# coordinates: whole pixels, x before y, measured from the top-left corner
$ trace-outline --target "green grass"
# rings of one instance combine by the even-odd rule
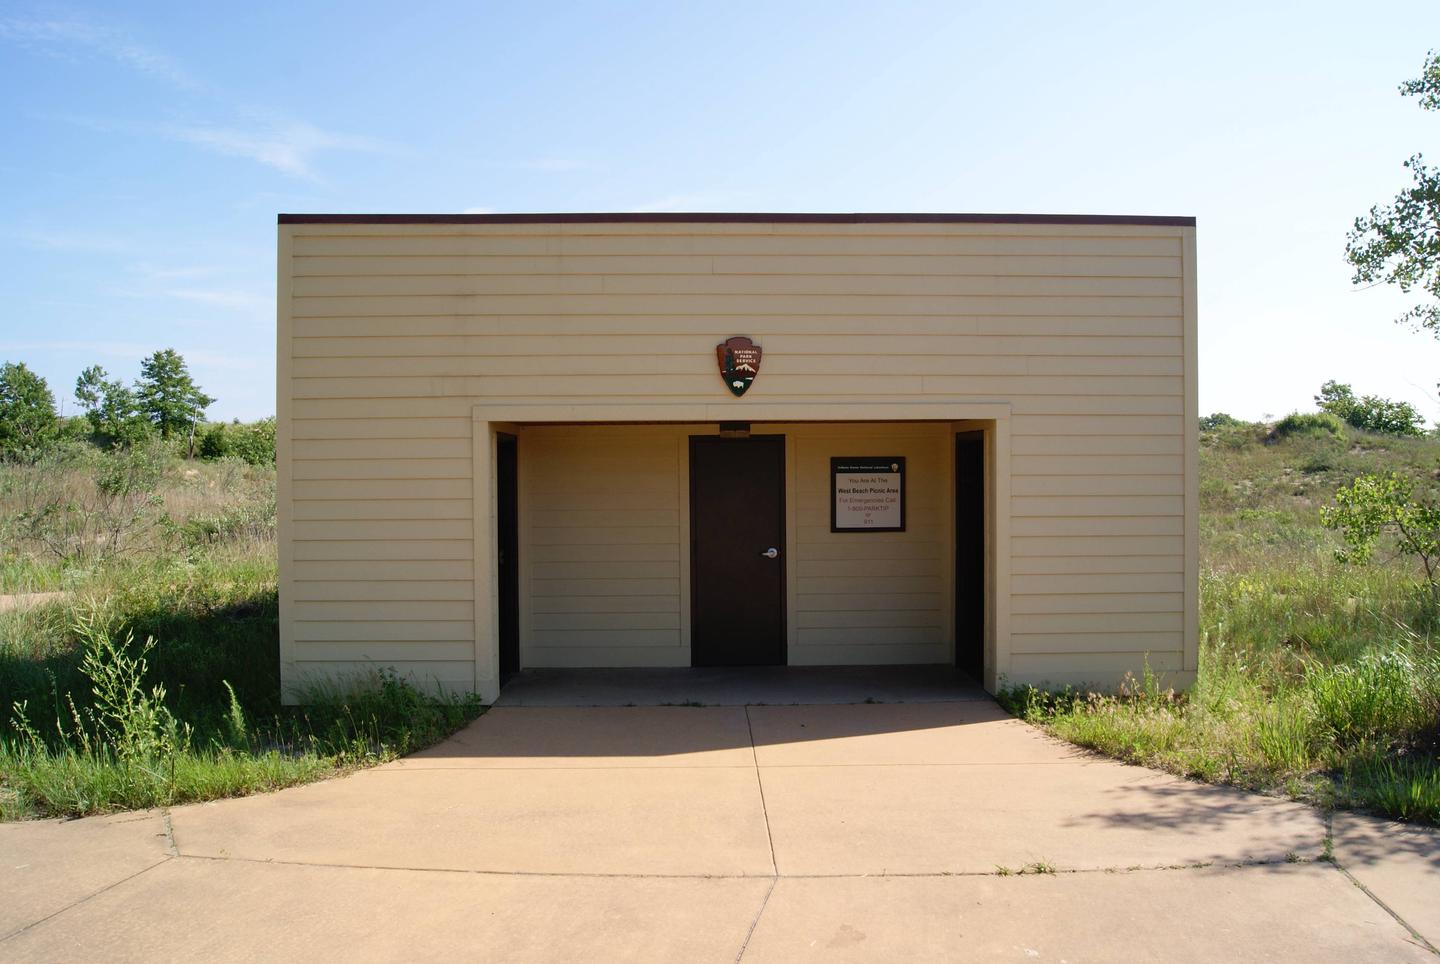
[[[480,714],[475,699],[427,696],[385,670],[343,686],[317,687],[301,696],[302,708],[280,705],[273,560],[242,557],[121,567],[57,605],[0,616],[0,722],[0,820],[40,816],[72,816],[233,796],[288,786],[386,760],[436,742]],[[141,696],[157,684],[164,686],[163,708],[186,735],[175,744],[129,755],[105,736],[92,714],[97,704],[95,672],[85,667],[82,619],[100,620],[114,637],[135,632],[127,652],[137,653],[147,638],[157,640],[138,679]]]
[[[138,519],[118,538],[116,552],[82,559],[57,555],[39,538],[27,539],[15,520],[23,509],[15,493],[63,489],[83,503],[91,456],[60,466],[0,466],[0,525],[8,533],[0,563],[0,592],[65,591],[60,601],[0,614],[0,820],[89,814],[233,796],[284,787],[383,761],[435,742],[479,715],[475,699],[426,695],[382,668],[369,677],[300,693],[303,707],[281,706],[279,682],[273,468],[168,461],[161,481],[145,495]]]
[[[1126,760],[1208,781],[1285,794],[1326,806],[1355,808],[1421,822],[1440,823],[1440,651],[1434,636],[1437,620],[1411,560],[1389,556],[1361,568],[1334,562],[1337,537],[1320,526],[1318,511],[1339,487],[1364,472],[1434,473],[1440,451],[1437,439],[1385,437],[1354,432],[1276,435],[1257,425],[1224,426],[1202,435],[1202,505],[1201,640],[1198,682],[1182,696],[1164,690],[1152,679],[1136,680],[1122,692],[1008,690],[1002,697],[1012,710],[1071,742]]]

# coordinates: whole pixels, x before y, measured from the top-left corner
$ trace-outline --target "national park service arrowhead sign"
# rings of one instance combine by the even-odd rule
[[[762,350],[760,346],[754,345],[750,338],[742,336],[735,336],[716,346],[717,358],[722,376],[728,389],[737,397],[742,396],[749,388],[757,375],[761,360]]]

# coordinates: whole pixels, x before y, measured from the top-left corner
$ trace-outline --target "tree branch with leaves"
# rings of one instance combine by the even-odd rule
[[[1403,163],[1410,172],[1413,184],[1399,193],[1389,205],[1372,207],[1367,215],[1356,219],[1352,230],[1347,236],[1346,257],[1354,269],[1353,282],[1358,285],[1391,284],[1408,294],[1417,289],[1430,297],[1403,313],[1396,321],[1440,335],[1440,170],[1427,166],[1419,152]],[[1440,53],[1429,51],[1420,77],[1399,85],[1401,95],[1418,98],[1421,109],[1440,112]]]
[[[1336,559],[1343,563],[1362,565],[1369,562],[1382,538],[1392,539],[1399,553],[1417,557],[1424,571],[1431,606],[1440,609],[1440,503],[1433,492],[1416,495],[1414,482],[1392,472],[1385,475],[1362,475],[1335,493],[1335,505],[1321,508],[1321,520],[1326,529],[1339,530],[1346,546],[1335,551]]]

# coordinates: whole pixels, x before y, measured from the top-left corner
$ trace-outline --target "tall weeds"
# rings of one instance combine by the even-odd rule
[[[1117,693],[1012,689],[1002,696],[1014,711],[1071,741],[1128,760],[1211,781],[1288,794],[1329,806],[1353,806],[1408,819],[1440,823],[1440,649],[1435,635],[1440,618],[1413,559],[1381,552],[1369,566],[1344,566],[1334,559],[1339,540],[1320,525],[1319,511],[1340,487],[1365,472],[1430,473],[1440,452],[1436,439],[1378,437],[1350,431],[1277,439],[1258,425],[1223,425],[1202,434],[1202,551],[1199,676],[1192,689],[1177,695],[1139,679]]]
[[[40,708],[25,700],[12,703],[8,735],[0,736],[0,820],[33,815],[73,815],[157,806],[283,787],[342,769],[387,759],[437,740],[479,714],[476,700],[424,696],[393,673],[382,671],[344,687],[312,692],[305,709],[276,713],[265,726],[252,725],[229,681],[220,681],[229,698],[217,725],[200,731],[168,709],[164,684],[148,682],[148,656],[159,645],[152,637],[137,645],[133,633],[117,636],[98,614],[90,613],[78,619],[73,632],[85,642],[79,669],[90,688],[87,695],[52,689],[53,718],[42,722]]]
[[[225,459],[209,463],[186,462],[160,447],[150,453],[74,450],[31,465],[0,465],[0,592],[64,590],[58,601],[0,613],[0,819],[93,813],[234,795],[289,785],[391,757],[439,739],[479,714],[475,699],[423,693],[388,671],[304,694],[305,708],[281,706],[278,673],[274,468]]]

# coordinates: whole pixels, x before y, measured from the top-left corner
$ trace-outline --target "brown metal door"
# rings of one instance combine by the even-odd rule
[[[785,664],[784,437],[721,438],[708,436],[691,438],[692,664],[698,666],[780,665]]]

